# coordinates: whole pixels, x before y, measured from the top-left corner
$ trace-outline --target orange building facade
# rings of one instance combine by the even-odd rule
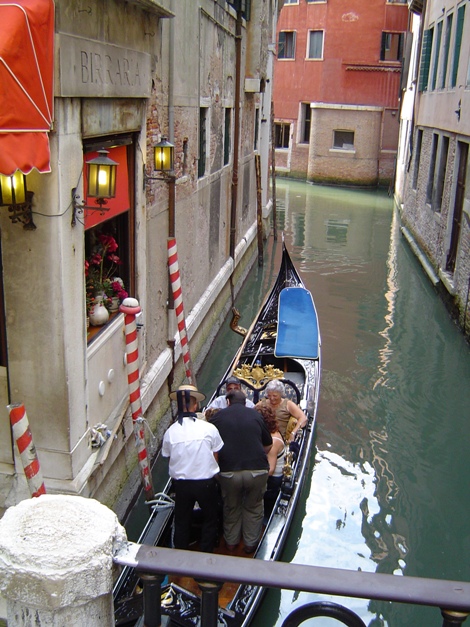
[[[399,109],[403,58],[407,51],[408,7],[406,3],[381,0],[353,0],[346,4],[340,0],[315,1],[307,0],[286,0],[280,14],[277,36],[277,51],[274,74],[274,98],[276,169],[277,174],[319,183],[368,186],[389,185],[393,178],[398,143]]]

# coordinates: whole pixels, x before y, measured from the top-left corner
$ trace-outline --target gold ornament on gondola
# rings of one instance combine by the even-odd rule
[[[290,479],[293,473],[292,466],[293,457],[293,453],[290,451],[288,451],[285,456],[285,462],[283,468],[283,475],[285,479]]]
[[[252,367],[247,364],[244,364],[233,371],[234,376],[247,383],[257,390],[262,389],[270,380],[283,378],[285,373],[281,370],[269,364],[263,367],[259,365],[256,365]]]

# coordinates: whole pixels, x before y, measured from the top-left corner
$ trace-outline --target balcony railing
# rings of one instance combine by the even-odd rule
[[[206,627],[216,627],[219,583],[228,581],[262,586],[268,588],[276,588],[339,596],[399,602],[439,608],[443,619],[443,627],[454,627],[463,623],[470,614],[470,583],[372,573],[251,559],[247,568],[247,558],[243,558],[164,548],[129,543],[113,557],[116,564],[136,568],[142,576],[145,620],[146,627],[157,627],[161,622],[160,585],[166,575],[191,576],[197,580],[201,589],[201,626]],[[329,616],[350,627],[365,627],[363,621],[350,610],[340,605],[326,603],[310,603],[295,609],[284,621],[283,627],[295,627],[309,618],[316,616]]]

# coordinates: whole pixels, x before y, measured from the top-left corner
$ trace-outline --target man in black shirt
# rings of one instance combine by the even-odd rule
[[[240,390],[232,390],[227,395],[228,407],[217,412],[211,420],[218,430],[224,442],[224,447],[219,453],[219,462],[220,472],[218,476],[223,498],[224,534],[227,548],[234,549],[243,536],[245,553],[249,554],[255,550],[261,534],[264,510],[263,505],[263,498],[266,488],[269,466],[266,456],[272,445],[272,438],[260,414],[255,410],[245,406],[246,395]]]

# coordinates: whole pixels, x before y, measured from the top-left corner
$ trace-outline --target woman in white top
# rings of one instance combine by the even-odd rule
[[[264,517],[265,523],[269,519],[282,483],[283,471],[285,460],[285,453],[286,451],[285,442],[279,430],[279,426],[274,412],[272,408],[266,405],[259,405],[256,408],[263,418],[266,425],[272,436],[273,444],[267,456],[269,465],[269,474],[266,492],[264,496]]]

